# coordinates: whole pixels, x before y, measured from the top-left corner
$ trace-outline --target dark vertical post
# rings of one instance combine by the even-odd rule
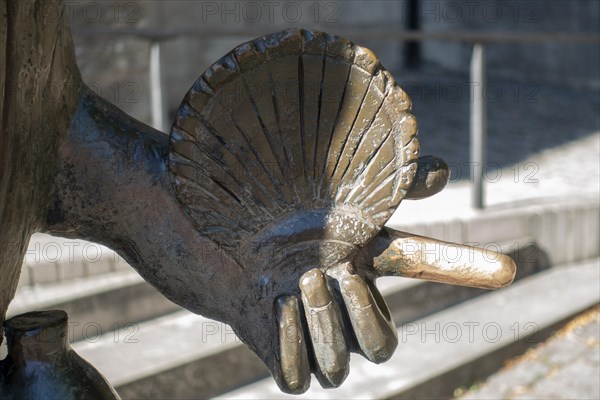
[[[405,29],[409,31],[418,31],[420,28],[419,0],[406,0],[405,10],[403,10]],[[415,69],[420,65],[420,42],[415,40],[410,40],[405,42],[404,47],[404,64],[406,68]]]

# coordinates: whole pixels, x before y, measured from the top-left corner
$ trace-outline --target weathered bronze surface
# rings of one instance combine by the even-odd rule
[[[75,109],[81,83],[80,74],[75,60],[73,45],[65,14],[60,18],[46,18],[47,14],[34,11],[49,3],[28,1],[2,1],[0,3],[0,325],[4,319],[6,310],[15,293],[23,259],[32,233],[39,230],[54,187],[54,180],[60,161],[57,156],[58,145],[65,137]],[[57,3],[56,10],[62,9]]]
[[[139,123],[93,93],[77,80],[74,98],[59,99],[57,118],[46,125],[56,127],[41,146],[43,124],[28,132],[33,154],[21,147],[18,125],[2,123],[2,155],[16,161],[41,159],[35,168],[43,168],[47,183],[38,194],[38,181],[1,177],[2,194],[2,234],[18,234],[20,252],[2,263],[2,315],[14,293],[19,267],[30,233],[35,229],[67,237],[88,239],[112,247],[167,297],[189,310],[230,324],[242,340],[267,364],[282,391],[300,393],[308,388],[312,371],[323,386],[339,386],[348,374],[349,352],[358,352],[374,362],[387,361],[397,345],[396,329],[374,281],[378,276],[389,275],[418,277],[449,283],[494,288],[509,284],[516,271],[512,260],[498,255],[472,260],[467,255],[476,250],[382,228],[403,198],[425,198],[440,191],[448,180],[448,167],[436,157],[419,157],[416,120],[411,112],[409,98],[370,51],[336,36],[305,30],[287,30],[241,44],[208,69],[191,88],[179,108],[170,136]],[[450,246],[461,254],[457,265],[418,249],[426,245]],[[75,65],[71,50],[54,54],[52,65]],[[28,203],[3,203],[14,194],[25,193],[32,198]],[[48,28],[55,38],[63,38],[66,23]],[[69,129],[59,130],[62,119],[69,120]],[[5,104],[16,100],[4,95]],[[37,70],[48,67],[40,60]],[[6,8],[10,27],[11,7]]]
[[[8,350],[8,357],[1,362],[3,373],[0,377],[0,394],[2,399],[11,400],[34,399],[78,400],[83,399],[111,400],[120,398],[106,380],[97,370],[73,351],[68,342],[68,333],[67,316],[64,311],[55,310],[51,311],[32,312],[13,317],[5,322]]]
[[[381,276],[399,276],[424,279],[444,283],[490,289],[503,287],[511,283],[514,278],[514,261],[508,256],[496,252],[475,247],[455,244],[385,228],[376,240],[372,241],[365,250],[369,254],[370,266]]]

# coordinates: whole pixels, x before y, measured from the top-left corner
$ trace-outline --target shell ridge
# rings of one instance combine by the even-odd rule
[[[412,182],[412,176],[416,173],[419,151],[419,139],[415,134],[403,148],[403,149],[409,149],[414,146],[417,150],[413,157],[406,161],[402,166],[398,167],[398,170],[402,171],[396,184],[395,192],[399,192],[398,188],[406,193],[408,190]],[[407,179],[407,174],[411,176],[411,179]]]
[[[173,136],[177,135],[178,136],[177,141],[182,141],[193,142],[197,140],[197,139],[187,132],[182,130],[176,123],[172,126],[172,134]],[[174,144],[170,143],[170,148],[172,148]]]
[[[391,213],[387,214],[386,220],[389,219],[395,208],[394,200],[393,196],[378,197],[374,192],[373,196],[369,196],[365,199],[372,203],[372,204],[365,208],[365,211],[370,213],[370,215],[374,215],[386,210]],[[394,174],[390,176],[388,176],[384,182],[382,182],[381,188],[388,191],[393,190],[394,183],[397,178]],[[384,221],[380,223],[382,225],[386,222]]]
[[[265,87],[265,92],[269,92],[269,99],[266,101],[259,102],[260,91],[254,98],[250,85],[245,76],[245,72],[254,72],[255,64],[250,70],[246,71],[241,67],[239,58],[234,57],[242,72],[240,75],[244,83],[245,89],[254,109],[275,161],[276,167],[281,175],[282,181],[280,181],[271,174],[267,175],[270,179],[279,181],[278,190],[282,201],[289,203],[293,196],[286,185],[289,180],[289,174],[286,174],[284,148],[281,139],[275,102],[273,98],[274,92],[273,83],[270,70],[268,66],[269,56],[269,49],[277,39],[267,35],[248,43],[258,50],[261,57],[268,62],[262,64],[262,70],[258,70],[264,75],[268,88]],[[271,123],[267,121],[261,116],[264,113],[271,114],[274,119]],[[235,53],[242,54],[243,44],[232,51]]]
[[[300,134],[302,153],[302,160],[303,178],[308,188],[309,185],[308,175],[307,168],[306,145],[304,115],[304,104],[305,100],[304,95],[304,66],[302,54],[301,52],[298,57],[298,84],[299,88],[298,92],[299,100],[299,107],[300,129]]]
[[[357,154],[361,148],[375,120],[378,113],[383,105],[383,98],[378,101],[377,107],[373,110],[366,111],[367,115],[363,116],[363,120],[368,119],[366,125],[361,127],[359,126],[356,130],[356,124],[351,132],[357,132],[358,139],[351,150],[351,154],[347,155],[348,160],[339,179],[340,182],[344,182],[352,166],[354,166]],[[373,75],[370,87],[366,96],[375,92],[378,90],[376,77],[381,78],[381,74]],[[336,198],[342,198],[347,194],[348,188],[341,188],[338,192]],[[359,114],[360,116],[362,113],[362,107]],[[384,92],[381,96],[385,96]]]
[[[247,81],[243,73],[240,76],[242,82],[249,102],[254,111],[261,129],[266,141],[269,145],[269,149],[281,173],[282,177],[285,177],[281,163],[278,156],[275,151],[273,147],[273,142],[270,134],[261,116]],[[285,197],[279,186],[275,185],[277,192],[281,199],[284,199]],[[274,179],[268,168],[266,170],[268,176],[272,179]]]
[[[222,247],[233,246],[229,243],[243,240],[243,238],[251,235],[250,226],[246,226],[240,225],[233,227],[228,223],[228,218],[222,214],[213,212],[194,205],[187,206],[188,213],[192,218],[192,219],[198,226],[198,232],[206,234],[213,234],[218,231],[222,234],[227,231],[227,240],[218,240],[217,243]],[[202,220],[203,224],[198,224],[197,218]]]
[[[188,187],[194,187],[195,192],[188,195],[183,194],[182,197],[191,199],[193,198],[202,203],[206,209],[209,209],[216,206],[217,209],[221,209],[220,204],[227,204],[229,208],[224,210],[224,212],[234,211],[239,217],[248,219],[242,214],[247,211],[255,215],[255,211],[247,207],[240,201],[238,196],[232,195],[234,193],[230,190],[225,188],[222,183],[217,182],[215,179],[201,173],[203,175],[207,178],[207,183],[209,187],[205,188],[199,185],[192,179],[186,177],[180,174],[177,178],[179,187],[183,183]],[[208,201],[203,201],[194,195],[198,192],[210,198],[219,204],[219,206]],[[212,188],[215,192],[219,191],[223,192],[226,196],[225,198],[216,198],[214,194],[208,190]],[[188,160],[194,169],[195,173],[201,169],[196,167],[199,165],[190,160]],[[228,199],[234,200],[233,202],[226,200]]]
[[[373,168],[374,160],[380,155],[380,151],[388,142],[391,138],[393,144],[394,139],[392,135],[391,136],[392,129],[390,128],[385,135],[383,139],[376,149],[373,150],[366,161],[358,174],[355,179],[355,182],[365,182],[365,176],[368,172],[370,168]],[[358,201],[358,199],[364,195],[370,195],[366,189],[370,186],[363,187],[362,185],[355,185],[351,192],[346,196],[346,201]],[[358,192],[361,187],[363,190],[362,192]],[[396,172],[396,169],[393,170]]]
[[[354,201],[361,204],[366,200],[379,192],[385,186],[384,182],[389,176],[393,176],[397,171],[396,166],[394,160],[390,160],[375,179],[365,187],[365,190],[361,194],[357,195]]]
[[[302,49],[302,40],[299,30],[285,30],[278,45],[269,49],[268,56],[269,60],[268,67],[270,73],[269,78],[272,82],[273,96],[277,111],[276,115],[278,128],[282,143],[286,170],[289,177],[287,184],[294,196],[292,198],[296,207],[311,206],[305,202],[311,197],[303,176],[303,166],[301,127],[299,108],[300,109],[298,59]]]
[[[182,140],[178,143],[189,143],[195,147],[200,151],[200,157],[206,157],[205,161],[209,161],[221,169],[225,168],[224,167],[222,161],[217,158],[213,155],[206,151],[199,145],[197,141],[188,141]],[[193,160],[189,157],[183,154],[177,150],[173,147],[171,150],[171,155],[176,154],[183,158],[187,163],[194,163],[197,168],[198,172],[204,175],[203,171],[205,166],[197,161]],[[231,179],[235,179],[234,175],[230,175]]]
[[[190,90],[183,99],[182,106],[184,102],[190,109],[199,114],[203,111],[194,104],[195,103],[193,99],[194,97],[198,97],[207,102],[207,99],[213,98],[214,94],[211,86],[205,81],[204,74],[198,78]]]
[[[323,84],[325,75],[326,59],[326,50],[322,53],[321,76],[319,87],[319,93],[317,109],[316,124],[316,134],[314,151],[313,160],[313,186],[314,184],[313,192],[316,198],[320,198],[320,188],[317,182],[318,180],[317,170],[319,165],[317,156],[318,152],[320,132],[320,126],[322,105],[323,89]]]
[[[267,176],[272,177],[269,172],[268,168],[264,164],[263,159],[258,155],[256,150],[252,142],[248,138],[245,132],[239,125],[235,118],[227,108],[223,105],[219,99],[216,99],[223,107],[226,111],[230,119],[230,121],[235,128],[240,134],[240,135],[248,147],[251,153]],[[270,200],[266,203],[262,201],[261,202],[265,209],[268,209],[272,203],[277,203],[277,198],[273,197],[271,191],[266,188],[260,181],[261,180],[256,179],[254,183],[261,188],[264,193]],[[277,190],[277,185],[273,185],[274,189]]]
[[[302,125],[304,133],[305,149],[305,172],[308,190],[312,199],[317,199],[316,195],[315,158],[317,154],[319,111],[319,99],[321,93],[323,66],[323,60],[325,49],[325,36],[322,32],[307,30],[301,30],[302,42],[302,47],[300,55],[302,66],[302,89],[303,103],[302,105],[303,117]]]
[[[328,146],[326,152],[326,158],[323,167],[321,178],[319,185],[322,186],[325,182],[326,178],[327,168],[331,154],[332,150],[332,146],[334,138],[335,129],[339,122],[339,118],[342,110],[345,104],[345,97],[349,83],[350,74],[353,68],[349,67],[346,76],[344,80],[344,86],[341,94],[340,99],[332,127],[331,132],[329,135],[329,141]],[[330,182],[327,189],[327,193],[331,193],[331,182]]]
[[[230,151],[226,140],[214,129],[208,129],[206,122],[201,113],[195,110],[191,104],[185,100],[180,107],[180,111],[182,108],[186,113],[186,118],[193,118],[202,122],[207,128],[208,133],[212,135],[214,139],[229,151]],[[183,125],[179,124],[179,121],[176,121],[176,125],[178,129],[193,137],[197,141],[199,140],[198,136],[195,132],[191,132],[186,129]]]
[[[291,184],[292,191],[296,197],[297,204],[300,203],[300,197],[294,181],[291,176],[289,168],[290,164],[288,153],[286,147],[284,143],[282,143],[282,151],[284,159],[283,175],[285,179],[287,184]],[[281,138],[280,114],[279,112],[275,90],[275,84],[272,75],[271,66],[267,64],[268,75],[270,83],[271,89],[271,98],[272,104],[276,119],[276,124],[279,137]]]
[[[244,236],[239,233],[244,232],[249,235],[251,233],[250,229],[254,226],[248,222],[241,223],[235,226],[231,226],[229,222],[231,216],[226,213],[221,212],[217,212],[213,209],[208,209],[196,204],[192,204],[188,206],[186,208],[199,214],[201,214],[203,221],[201,222],[205,222],[204,219],[210,220],[210,222],[221,221],[219,225],[222,229],[226,229],[232,232],[236,232],[236,236]],[[200,224],[198,229],[201,231],[204,229],[204,224]],[[248,221],[247,217],[244,221]]]
[[[316,184],[319,198],[326,198],[330,193],[331,188],[327,179],[327,174],[331,160],[331,154],[336,143],[333,136],[339,119],[340,112],[348,86],[348,82],[355,56],[354,48],[351,42],[335,35],[325,34],[324,68],[322,72],[322,89],[319,120],[319,140],[320,144]]]
[[[389,211],[383,211],[373,215],[372,218],[376,220],[381,219],[388,219],[389,217]]]
[[[377,116],[381,111],[386,98],[390,92],[389,87],[386,87],[386,91],[384,95],[384,98],[378,106],[377,110],[375,111],[374,116],[368,124],[362,131],[360,136],[360,140],[355,149],[352,156],[353,159],[359,149],[363,146],[367,136]],[[348,164],[340,180],[340,181],[344,181],[348,173],[351,163]],[[338,195],[340,194],[338,191]],[[356,182],[356,180],[353,181]]]
[[[357,119],[361,112],[364,104],[364,101],[371,87],[373,80],[374,75],[371,75],[368,86],[363,95],[360,102],[360,105],[354,117],[349,130],[349,133],[353,132],[356,124]],[[345,139],[332,174],[332,177],[336,176],[343,156],[346,153],[349,141],[350,134],[348,134]],[[358,144],[354,150],[353,155],[358,147]],[[342,176],[344,176],[345,170]],[[350,163],[348,163],[347,168]]]
[[[246,192],[248,196],[255,197],[239,180],[236,176],[229,171],[223,163],[223,161],[217,158],[203,147],[198,141],[193,141],[193,145],[199,149],[202,154],[215,163],[217,167],[235,183],[239,186],[240,190]],[[214,136],[218,136],[218,133],[209,121],[206,120],[203,115],[198,114],[197,119],[207,128],[205,129]],[[240,165],[245,165],[240,159],[237,153],[230,150],[225,142],[223,146],[228,152]],[[186,157],[190,162],[194,162],[197,168],[196,169],[201,171],[205,170],[205,166]],[[255,182],[263,192],[267,192],[260,182]],[[214,176],[209,176],[209,179],[214,182],[215,180]],[[269,208],[263,204],[263,212]],[[241,171],[245,174],[248,172],[244,169]],[[278,204],[277,202],[273,202],[270,206]],[[268,212],[269,216],[270,212]]]
[[[226,169],[226,164],[223,163],[223,161],[210,152],[197,141],[192,142],[201,152],[204,155],[211,160],[224,172],[241,185],[237,178],[230,171]],[[218,131],[214,128],[210,122],[205,119],[202,115],[198,115],[198,120],[205,126],[207,131],[216,138],[220,137]],[[227,152],[233,158],[242,165],[242,162],[239,158],[236,152],[231,149],[227,143],[228,142],[223,141],[222,146]],[[203,165],[198,165],[201,167]]]
[[[261,137],[257,140],[264,141],[265,146],[269,148],[269,154],[265,154],[264,158],[271,160],[268,164],[264,164],[267,170],[267,177],[272,183],[279,199],[285,203],[289,201],[291,195],[283,184],[287,181],[284,169],[284,164],[280,150],[282,147],[278,140],[278,128],[264,118],[263,113],[268,120],[270,114],[275,118],[272,101],[272,94],[269,93],[267,102],[265,92],[273,90],[267,75],[268,50],[276,39],[264,35],[263,37],[244,43],[232,50],[233,60],[240,72],[238,77],[241,81],[245,96],[260,127]],[[263,75],[270,87],[265,89],[263,93],[259,88],[255,95],[246,74],[250,74],[249,79],[257,75],[260,82]]]
[[[265,163],[267,157],[260,157],[258,150],[246,131],[242,126],[246,126],[234,115],[237,107],[250,105],[253,111],[252,115],[256,118],[259,114],[255,104],[250,96],[250,92],[241,67],[236,57],[247,45],[242,44],[231,51],[221,59],[226,60],[229,71],[235,72],[225,79],[218,81],[218,87],[212,88],[212,90],[215,94],[214,99],[226,113],[227,120],[235,128],[246,145],[254,157],[254,161],[262,170],[269,179],[267,181],[270,185],[262,185],[260,180],[256,182],[260,185],[267,198],[266,204],[263,200],[264,207],[268,203],[272,203],[284,197],[280,189],[280,179],[272,175]],[[238,101],[242,96],[233,96],[233,101],[218,95],[218,89],[227,93],[240,94],[240,89],[243,89],[243,101]],[[273,160],[278,161],[273,151]],[[226,90],[229,85],[233,85],[233,87]],[[261,127],[264,135],[264,126]],[[266,139],[270,147],[271,143]],[[259,125],[262,123],[258,120]],[[239,84],[241,80],[241,88]]]
[[[184,177],[178,176],[178,185],[184,184],[195,189],[195,193],[192,193],[188,190],[182,192],[181,196],[185,198],[194,199],[198,199],[198,193],[207,197],[207,200],[205,202],[199,201],[203,204],[194,206],[195,207],[202,207],[203,210],[207,210],[206,206],[208,203],[208,198],[213,199],[215,199],[215,203],[219,203],[225,205],[227,204],[229,208],[224,209],[223,212],[215,212],[220,215],[224,215],[226,212],[233,213],[241,217],[240,210],[235,209],[238,207],[233,206],[225,200],[221,199],[215,198],[214,194],[208,190],[210,188],[204,188],[202,187],[192,180]],[[221,208],[221,206],[217,204],[216,208]],[[242,209],[241,211],[246,211]],[[211,187],[215,187],[211,185]]]
[[[272,182],[272,177],[263,162],[262,158],[258,156],[253,145],[248,139],[245,131],[240,128],[235,118],[232,114],[230,109],[224,104],[218,96],[213,96],[214,101],[219,105],[224,113],[227,120],[239,134],[239,136],[247,146],[247,148],[254,157],[256,164],[260,166],[271,179],[270,182]],[[260,201],[262,205],[261,210],[268,215],[272,214],[266,211],[273,204],[278,204],[277,199],[273,197],[272,193],[263,185],[261,181],[257,179],[253,179],[253,183],[260,189],[266,199],[257,198],[258,193],[253,195],[247,188],[239,182],[239,180],[234,178],[244,189],[247,195],[255,198]],[[214,136],[221,136],[217,128],[212,125],[200,112],[200,120]],[[232,77],[220,82],[213,87],[205,78],[205,81],[214,92],[233,79]],[[237,153],[248,153],[246,152],[236,152],[231,149],[225,144],[226,148],[229,149],[230,154],[235,154],[234,158],[236,159],[240,166],[247,165],[246,161],[238,157]],[[237,68],[237,64],[235,58],[226,56],[222,58],[229,60]],[[240,172],[252,179],[252,177],[247,175],[247,168],[241,168]],[[237,72],[236,77],[241,76]],[[223,167],[223,163],[218,163]],[[276,188],[277,184],[272,186]],[[204,149],[203,152],[208,153]]]
[[[348,143],[355,126],[358,117],[361,112],[362,105],[370,87],[372,77],[371,75],[360,96],[360,100],[354,97],[347,98],[352,95],[345,91],[343,99],[344,108],[352,109],[353,117],[351,123],[346,123],[336,124],[333,134],[334,139],[339,141],[339,137],[342,136],[340,143],[337,143],[333,151],[333,156],[336,157],[332,167],[328,169],[329,173],[328,179],[330,180],[330,195],[338,191],[340,184],[340,182],[337,176],[342,160],[347,150]],[[349,73],[349,80],[355,70],[355,66],[353,65]],[[348,106],[345,105],[347,101]]]
[[[366,208],[372,215],[383,215],[387,217],[385,218],[389,218],[390,210],[391,207],[389,206],[390,200],[389,196],[388,198],[383,198],[375,202],[373,205]],[[383,210],[379,212],[374,212],[376,211],[383,205],[384,205],[387,204],[389,205]],[[390,178],[386,184],[395,178],[392,176],[388,177]]]

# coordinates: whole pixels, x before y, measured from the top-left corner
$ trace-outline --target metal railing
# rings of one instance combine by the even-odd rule
[[[359,39],[375,39],[409,41],[447,41],[468,43],[473,46],[470,68],[470,80],[472,97],[470,101],[470,160],[473,173],[471,191],[471,203],[473,208],[482,210],[485,206],[484,185],[484,170],[486,162],[487,124],[486,102],[484,95],[486,75],[485,58],[485,46],[500,43],[554,43],[587,44],[600,43],[600,35],[558,32],[546,33],[494,32],[434,32],[387,29],[371,25],[369,26],[354,26],[350,28],[338,27],[326,27],[328,32],[354,40]],[[80,36],[102,36],[115,38],[131,36],[148,40],[152,43],[149,58],[152,125],[157,129],[164,131],[169,128],[165,126],[167,112],[162,89],[160,47],[162,42],[183,37],[192,37],[198,39],[210,39],[228,37],[237,38],[241,41],[264,35],[266,30],[245,29],[241,30],[207,30],[199,28],[157,29],[138,28],[96,29],[74,30],[73,33]],[[320,26],[314,30],[324,30]]]

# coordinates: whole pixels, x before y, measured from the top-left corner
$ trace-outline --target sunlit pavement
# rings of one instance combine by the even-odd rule
[[[574,319],[547,341],[531,349],[523,355],[507,362],[507,366],[487,379],[484,383],[476,384],[460,397],[463,399],[571,399],[600,399],[600,307],[597,306]],[[459,396],[464,389],[458,389],[456,393]]]

